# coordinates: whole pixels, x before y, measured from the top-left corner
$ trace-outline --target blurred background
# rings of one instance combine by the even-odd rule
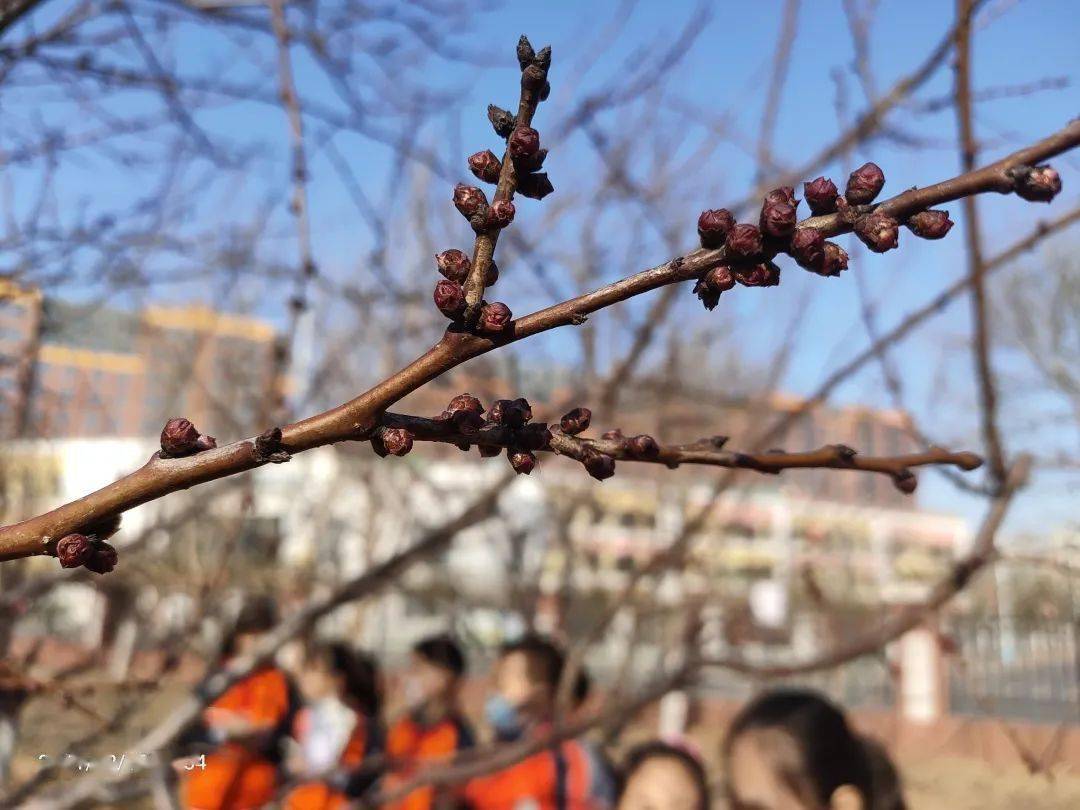
[[[706,207],[752,212],[765,188],[846,173],[870,159],[886,171],[885,196],[959,174],[950,3],[862,0],[701,3],[327,0],[284,7],[289,37],[276,36],[268,6],[242,0],[32,2],[0,26],[0,522],[9,524],[87,494],[146,461],[167,418],[183,415],[224,443],[326,408],[362,392],[438,340],[446,321],[431,304],[435,252],[470,246],[472,234],[449,202],[454,182],[469,182],[465,156],[497,145],[485,106],[517,104],[516,37],[553,46],[552,93],[536,115],[556,192],[542,202],[523,200],[498,249],[499,297],[519,316],[667,260],[696,246],[695,217]],[[887,477],[843,471],[788,471],[779,476],[626,464],[604,484],[552,455],[530,476],[507,482],[490,513],[374,593],[327,610],[316,632],[370,649],[393,677],[416,638],[446,629],[467,640],[479,679],[495,644],[534,628],[578,646],[603,694],[628,694],[677,656],[691,615],[697,643],[718,659],[736,651],[759,665],[812,658],[898,608],[920,602],[973,542],[987,502],[985,472],[923,471],[916,494],[902,494]],[[506,462],[427,443],[403,459],[378,459],[366,444],[342,444],[148,504],[125,515],[114,574],[61,571],[52,557],[0,565],[0,782],[11,788],[38,777],[38,754],[92,756],[120,750],[159,720],[198,677],[245,594],[272,594],[285,612],[340,593],[379,561],[417,541],[506,474]],[[1080,802],[1080,274],[1075,187],[1080,156],[1056,159],[1066,189],[1048,209],[996,195],[979,199],[983,248],[990,267],[991,344],[1006,450],[1034,454],[1037,468],[997,538],[1001,559],[922,628],[869,656],[798,679],[829,692],[896,750],[919,807],[1076,807]],[[929,304],[968,274],[961,205],[950,238],[871,257],[855,238],[841,237],[853,268],[833,280],[790,271],[778,290],[743,289],[706,313],[685,284],[660,290],[466,364],[404,400],[401,411],[435,416],[455,394],[528,399],[541,422],[587,404],[596,425],[681,442],[721,433],[735,449],[846,444],[866,454],[897,455],[934,444],[983,452],[966,292]],[[1070,1],[982,2],[972,56],[980,165],[1056,131],[1076,115],[1080,22]],[[713,757],[718,721],[763,683],[720,668],[608,738],[614,747],[665,726],[688,732]],[[914,313],[916,328],[865,352]],[[1029,251],[1012,249],[1048,223]]]

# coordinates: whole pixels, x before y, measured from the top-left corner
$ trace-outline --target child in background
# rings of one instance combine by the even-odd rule
[[[464,788],[465,806],[473,810],[514,810],[519,807],[534,810],[598,810],[611,807],[614,799],[614,786],[610,771],[601,756],[586,741],[571,739],[550,747],[500,771],[470,781]],[[496,665],[494,676],[495,690],[486,704],[487,719],[499,741],[510,743],[540,738],[550,731],[565,666],[565,655],[553,641],[539,635],[528,635],[518,641],[503,646]],[[581,673],[574,684],[574,708],[578,708],[588,695],[588,678]]]
[[[293,743],[289,764],[291,773],[308,780],[287,792],[282,805],[285,810],[337,810],[346,806],[350,796],[358,795],[374,781],[375,770],[363,767],[380,748],[379,715],[381,700],[377,668],[372,659],[339,643],[315,645],[308,650],[298,681],[305,706],[296,713],[292,734]]]
[[[707,810],[710,806],[710,792],[704,767],[696,757],[684,748],[659,741],[653,741],[636,747],[627,755],[622,775],[622,787],[617,805],[617,810]]]
[[[202,745],[213,748],[205,757],[205,766],[182,769],[181,806],[193,810],[247,810],[264,806],[274,798],[278,786],[277,769],[278,745],[289,718],[293,703],[291,687],[284,672],[270,664],[265,664],[228,689],[203,712]],[[243,608],[223,649],[222,667],[235,657],[249,654],[278,620],[272,600],[261,598],[248,602]]]
[[[474,740],[472,729],[462,715],[459,704],[459,690],[466,668],[465,657],[456,642],[447,635],[426,638],[414,645],[407,674],[404,679],[405,700],[408,708],[405,714],[391,726],[387,739],[387,753],[392,769],[384,784],[384,790],[390,791],[406,783],[429,763],[450,760],[460,751],[473,746]],[[444,797],[434,787],[420,788],[385,806],[383,810],[429,810],[439,806]]]
[[[741,710],[732,723],[722,749],[729,802],[732,810],[906,810],[897,772],[882,748],[852,732],[842,711],[820,695],[810,691],[784,690],[762,694]]]

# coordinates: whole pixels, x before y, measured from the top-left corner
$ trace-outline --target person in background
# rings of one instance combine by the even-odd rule
[[[464,806],[472,810],[598,810],[611,807],[614,800],[614,782],[609,768],[599,753],[583,740],[564,740],[500,771],[468,781],[463,790]],[[507,744],[539,739],[551,730],[566,659],[561,649],[550,639],[537,635],[528,635],[521,639],[503,646],[494,670],[494,689],[485,706],[486,718],[497,740]],[[574,709],[579,708],[589,693],[588,677],[581,672],[573,684]]]
[[[292,687],[285,673],[270,663],[265,663],[229,688],[204,710],[197,743],[189,737],[188,751],[203,752],[177,766],[181,779],[181,806],[190,810],[244,810],[261,807],[272,801],[277,790],[279,744],[290,720],[294,703]],[[274,604],[269,598],[257,598],[245,604],[224,646],[220,666],[227,666],[232,659],[251,653],[278,620]]]
[[[474,746],[474,735],[460,708],[459,697],[461,682],[466,670],[466,659],[457,643],[446,634],[423,639],[413,646],[408,670],[403,681],[407,711],[390,728],[387,738],[387,753],[391,769],[383,785],[384,791],[392,791],[406,783],[428,764],[451,759],[460,751]],[[444,805],[454,798],[447,790],[440,792],[430,786],[417,789],[384,806],[384,810],[430,810]]]
[[[296,714],[293,724],[288,764],[290,772],[304,781],[287,792],[282,803],[283,810],[337,810],[346,806],[351,796],[357,796],[374,781],[377,771],[365,766],[381,749],[381,733],[378,720],[381,707],[381,692],[377,667],[373,659],[340,643],[311,645],[304,658],[303,667],[297,678],[304,705]]]
[[[883,748],[853,732],[842,711],[824,697],[812,691],[783,690],[764,693],[745,706],[733,720],[721,749],[731,810],[906,810],[898,775]]]
[[[652,741],[632,749],[626,758],[622,773],[622,783],[616,810],[708,810],[711,800],[707,776],[701,761],[685,748],[660,741]]]

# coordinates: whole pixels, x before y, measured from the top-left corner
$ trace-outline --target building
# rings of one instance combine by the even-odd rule
[[[157,435],[167,418],[183,414],[206,432],[235,435],[265,423],[278,393],[276,334],[270,323],[248,316],[225,313],[203,306],[153,306],[134,312],[96,304],[75,304],[48,299],[35,290],[24,290],[7,281],[0,289],[0,392],[6,405],[0,418],[0,438],[136,437]]]

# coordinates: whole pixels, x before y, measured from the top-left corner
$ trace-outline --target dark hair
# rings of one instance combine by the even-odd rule
[[[861,739],[870,769],[873,795],[874,797],[872,805],[873,810],[906,810],[907,806],[903,794],[902,780],[885,747],[877,740],[863,736]]]
[[[553,691],[558,689],[566,663],[565,655],[562,650],[553,640],[540,634],[530,633],[512,642],[505,643],[500,650],[500,658],[515,653],[520,653],[526,656],[532,674],[550,687]],[[590,681],[587,673],[582,667],[576,677],[572,694],[575,704],[581,704],[588,696],[590,689]]]
[[[413,651],[418,657],[431,664],[451,672],[456,677],[461,677],[466,671],[466,659],[460,647],[453,638],[445,634],[441,634],[422,639],[413,646]]]
[[[636,746],[625,756],[619,787],[619,799],[623,794],[631,776],[648,761],[654,759],[674,759],[689,772],[696,787],[700,798],[697,806],[698,810],[709,810],[711,798],[707,775],[704,767],[700,760],[688,751],[678,746],[669,744],[659,740],[654,740]]]
[[[884,763],[892,768],[883,749],[871,754],[865,741],[851,730],[842,711],[823,696],[809,690],[780,690],[763,694],[744,707],[732,722],[723,746],[723,758],[728,762],[734,742],[743,734],[750,732],[777,731],[789,738],[794,747],[794,755],[786,757],[778,750],[776,766],[781,777],[804,802],[825,807],[836,789],[844,785],[852,785],[862,797],[867,810],[898,810],[904,807],[898,779],[893,768],[893,793],[891,801],[884,787]]]
[[[355,650],[340,642],[317,644],[309,647],[307,655],[309,661],[320,661],[333,673],[342,677],[344,682],[344,700],[355,709],[372,718],[377,718],[382,707],[382,692],[380,675],[377,663],[373,656],[363,651]]]
[[[242,606],[232,627],[225,639],[222,646],[223,657],[231,657],[236,651],[237,638],[241,635],[267,632],[278,623],[278,611],[275,603],[270,597],[263,595],[248,598]]]

